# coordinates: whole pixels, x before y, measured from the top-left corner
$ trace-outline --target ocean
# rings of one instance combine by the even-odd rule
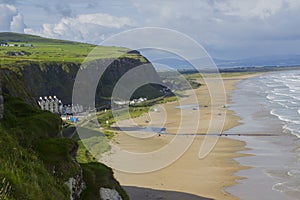
[[[227,134],[244,134],[247,136],[228,136],[236,139],[241,140],[246,142],[246,147],[251,149],[242,152],[250,155],[248,156],[235,159],[243,165],[251,168],[237,172],[236,175],[246,178],[238,181],[237,185],[227,188],[226,191],[238,197],[243,200],[252,200],[263,199],[281,200],[300,199],[300,71],[280,71],[265,74],[260,76],[244,80],[237,84],[237,89],[232,93],[230,107],[241,119],[242,124],[225,132]],[[248,136],[245,134],[252,134],[254,133],[269,134],[272,136]]]

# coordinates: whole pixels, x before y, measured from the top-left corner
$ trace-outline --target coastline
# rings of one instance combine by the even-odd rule
[[[264,199],[284,200],[300,199],[299,166],[300,168],[299,157],[300,144],[299,141],[299,132],[291,132],[299,130],[297,123],[294,129],[286,129],[286,126],[290,126],[295,122],[287,119],[298,119],[298,99],[294,99],[288,95],[294,95],[294,92],[290,94],[284,90],[289,90],[289,87],[282,87],[289,79],[286,77],[297,77],[300,72],[286,71],[281,71],[268,74],[241,82],[237,85],[239,89],[234,91],[232,101],[235,103],[229,108],[236,111],[242,119],[242,125],[233,128],[225,132],[231,138],[245,141],[249,149],[242,152],[253,156],[236,158],[234,159],[243,165],[250,166],[250,169],[237,172],[234,174],[246,178],[242,180],[239,180],[239,184],[226,188],[226,190],[242,199]],[[285,97],[293,99],[292,107],[281,107],[289,103],[289,101],[279,101]],[[280,94],[286,94],[287,96],[276,95],[279,88],[283,88]],[[237,136],[233,134],[242,133],[249,136]],[[295,115],[289,112],[296,107]],[[274,94],[273,98],[267,98]],[[256,191],[254,197],[252,191]],[[276,84],[281,82],[282,85]],[[283,111],[277,113],[278,110]],[[255,135],[251,136],[254,132]]]
[[[203,159],[198,158],[199,149],[204,139],[204,135],[197,135],[189,148],[181,157],[172,164],[160,170],[152,172],[140,174],[132,174],[114,170],[115,176],[126,189],[133,200],[138,199],[171,199],[170,195],[175,199],[183,199],[183,195],[197,195],[188,199],[225,199],[223,200],[239,199],[225,191],[225,188],[236,184],[241,177],[234,175],[238,171],[249,168],[239,164],[235,159],[239,157],[248,156],[241,151],[247,150],[245,147],[246,143],[235,139],[224,137],[220,137],[217,144],[209,155]],[[174,136],[170,135],[163,135],[160,137],[155,136],[147,139],[134,138],[123,133],[117,131],[112,147],[112,151],[104,155],[100,162],[105,162],[113,157],[113,155],[118,154],[118,147],[132,152],[146,152],[153,151],[162,147],[170,142]],[[205,85],[195,90],[199,97],[201,109],[200,110],[200,121],[205,123],[201,123],[197,132],[202,133],[207,131],[209,122],[212,115],[212,110],[215,109],[226,114],[224,126],[224,131],[232,128],[240,124],[240,118],[231,110],[219,106],[210,105],[210,96],[207,88]],[[171,102],[157,106],[157,109],[165,110],[168,115],[164,124],[168,133],[176,133],[176,128],[179,124],[178,117],[180,110],[176,108],[176,102]],[[226,91],[227,99],[226,104],[230,104],[229,97],[234,89],[236,84],[241,80],[261,74],[248,74],[223,78]],[[151,116],[145,115],[134,119],[136,124],[147,126],[146,121],[151,120]],[[152,113],[152,117],[151,126],[160,126],[162,122],[157,113]],[[118,162],[126,162],[126,159],[122,159]],[[125,125],[129,122],[124,120],[123,124]],[[185,103],[189,103],[188,97]]]

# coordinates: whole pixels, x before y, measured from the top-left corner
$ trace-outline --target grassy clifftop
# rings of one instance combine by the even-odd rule
[[[64,62],[81,63],[89,54],[96,46],[91,44],[81,43],[69,41],[52,39],[44,38],[37,36],[23,34],[13,33],[0,33],[0,43],[9,45],[0,47],[0,56],[2,59],[2,64],[15,64],[21,61],[52,62],[50,61],[60,62]],[[90,55],[92,58],[99,59],[104,59],[117,58],[121,54],[125,54],[130,50],[126,48],[117,47],[101,46],[97,46],[97,53]],[[125,57],[144,60],[142,56],[137,54],[128,54],[123,56]],[[8,46],[13,44],[18,46]]]

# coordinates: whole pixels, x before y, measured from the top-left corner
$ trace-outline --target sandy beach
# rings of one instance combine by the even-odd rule
[[[132,200],[149,199],[218,199],[222,200],[238,199],[224,191],[224,188],[236,184],[236,181],[242,177],[233,176],[233,173],[246,168],[232,159],[246,155],[237,152],[245,150],[245,143],[237,140],[230,139],[225,136],[218,137],[219,140],[210,153],[202,159],[198,158],[199,149],[205,138],[204,133],[214,133],[214,127],[219,127],[223,125],[223,120],[214,120],[220,118],[225,118],[223,131],[227,130],[239,124],[239,118],[223,104],[222,99],[217,99],[219,92],[221,95],[223,89],[221,89],[213,77],[207,80],[206,84],[195,90],[186,92],[186,96],[182,98],[185,105],[195,104],[192,93],[195,92],[198,99],[199,109],[177,109],[178,102],[171,102],[160,105],[155,105],[150,113],[133,120],[138,126],[165,127],[168,134],[157,135],[139,131],[130,130],[132,122],[126,120],[119,122],[118,126],[126,129],[128,134],[118,131],[113,142],[111,151],[102,156],[101,162],[108,164],[116,162],[130,166],[138,165],[140,168],[141,162],[131,160],[128,164],[128,159],[120,153],[120,149],[137,153],[145,153],[158,150],[169,144],[174,140],[176,133],[180,132],[184,139],[184,133],[189,133],[189,127],[194,128],[196,116],[200,115],[200,121],[199,125],[193,133],[198,134],[183,155],[170,165],[156,171],[136,174],[123,172],[118,170],[114,170],[115,176],[125,188],[130,196]],[[228,97],[238,81],[256,75],[243,75],[239,76],[227,77],[223,79],[227,98]],[[155,160],[148,159],[141,163],[146,169]],[[164,154],[165,158],[177,153],[175,149]],[[212,103],[209,91],[207,85],[209,85],[209,89],[216,94]],[[186,112],[191,118],[184,118],[185,122],[183,122],[181,117]],[[226,105],[231,103],[226,100]],[[211,122],[212,128],[208,129]]]

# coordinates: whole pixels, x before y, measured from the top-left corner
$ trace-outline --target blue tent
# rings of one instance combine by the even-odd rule
[[[69,118],[69,119],[71,122],[76,123],[78,120],[78,118],[72,117]]]

